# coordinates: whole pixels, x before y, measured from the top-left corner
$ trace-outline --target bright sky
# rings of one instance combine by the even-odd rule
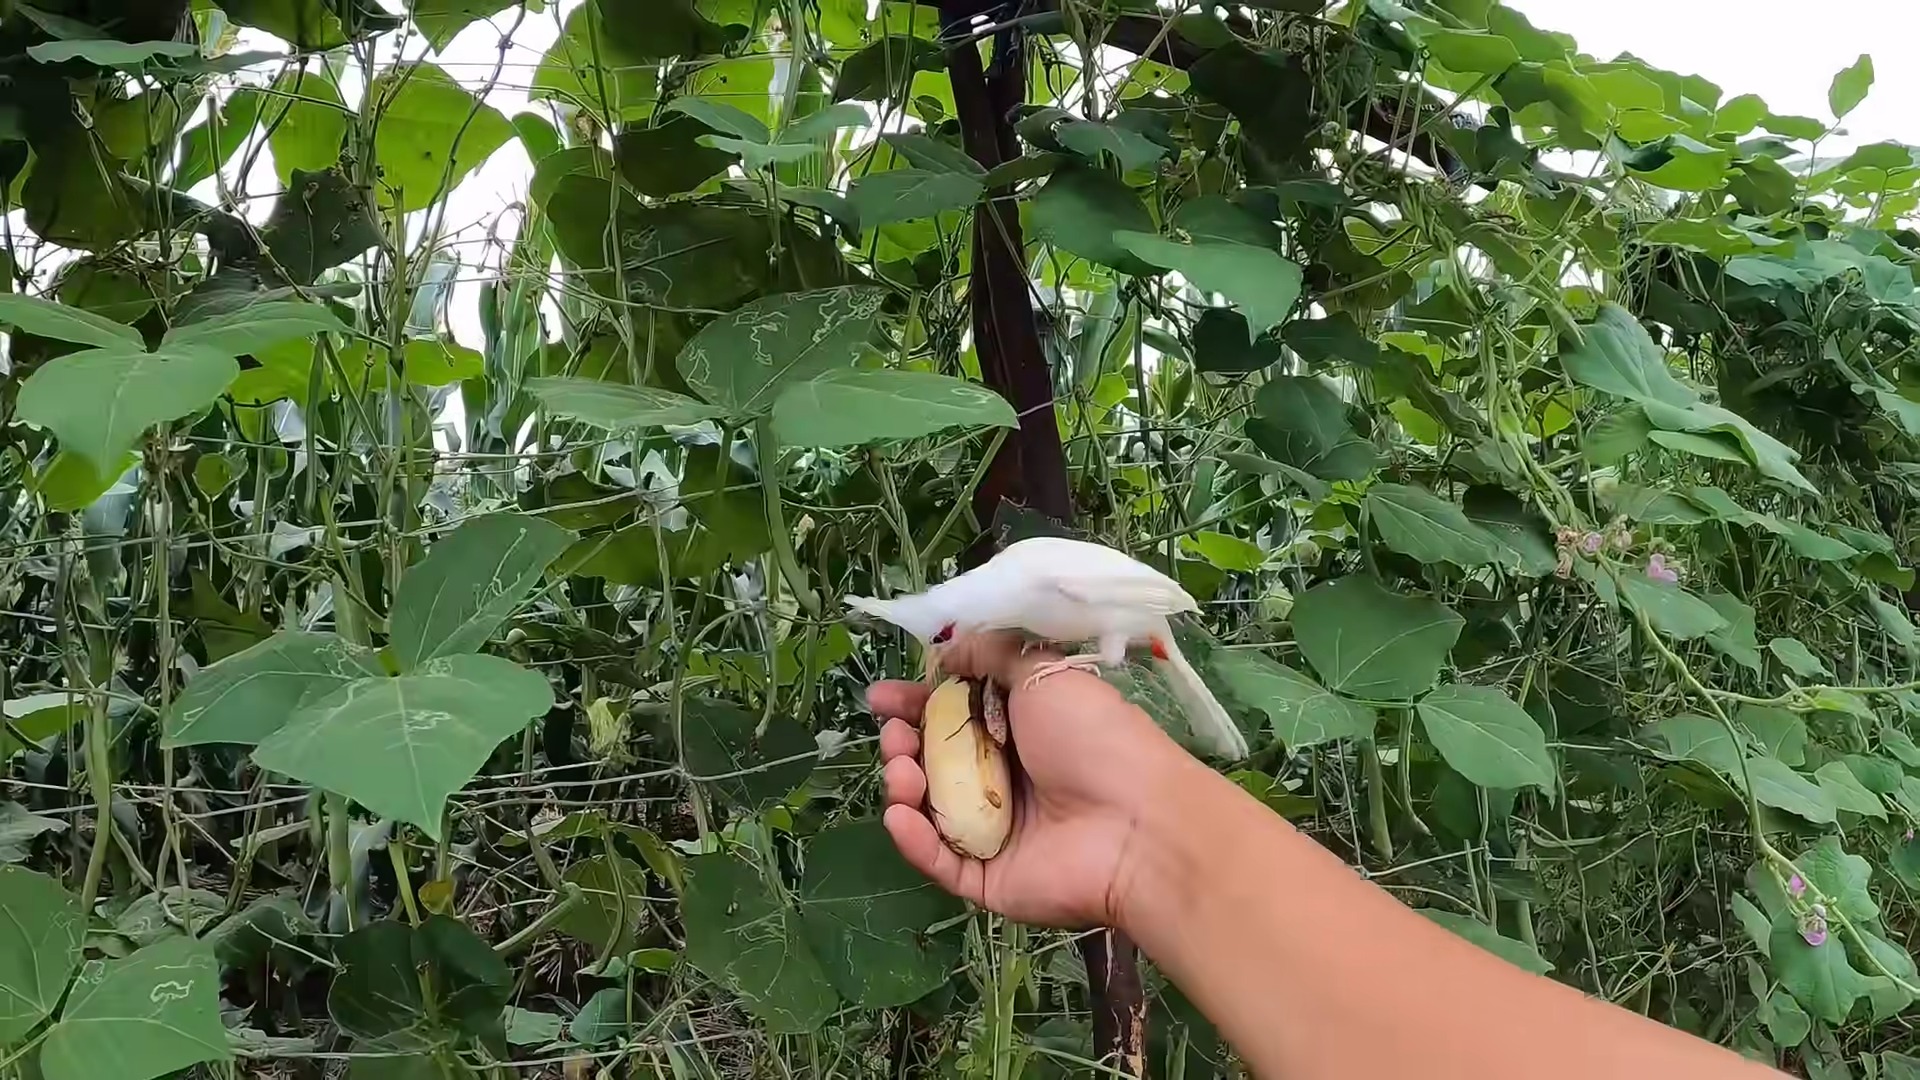
[[[1826,93],[1833,75],[1864,53],[1875,54],[1877,80],[1867,100],[1846,119],[1846,134],[1822,146],[1822,156],[1860,144],[1889,140],[1920,144],[1920,120],[1911,107],[1920,97],[1920,70],[1899,58],[1920,33],[1920,5],[1911,0],[1505,0],[1541,29],[1572,33],[1583,51],[1605,60],[1627,51],[1654,65],[1683,74],[1698,74],[1719,84],[1728,98],[1743,93],[1759,93],[1775,112],[1831,120]]]

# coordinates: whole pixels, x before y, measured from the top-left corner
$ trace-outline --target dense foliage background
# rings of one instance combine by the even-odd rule
[[[165,1076],[1046,1076],[1095,1073],[1127,955],[1091,976],[1074,941],[966,911],[899,864],[879,826],[863,685],[918,663],[897,634],[840,618],[841,595],[915,589],[985,555],[997,539],[1070,527],[1164,566],[1206,603],[1191,648],[1257,747],[1233,777],[1404,901],[1515,963],[1808,1076],[1920,1077],[1913,1048],[1920,800],[1912,502],[1920,492],[1918,156],[1892,142],[1822,157],[1821,141],[1872,87],[1870,60],[1835,76],[1829,117],[1776,116],[1760,99],[1625,57],[1603,62],[1492,0],[1255,0],[1234,9],[1143,0],[916,4],[851,0],[0,0],[0,329],[0,754],[0,1075],[123,1080]],[[1234,1068],[1203,1020],[1149,970],[1146,1069],[1193,1077]],[[1179,728],[1151,677],[1118,676]]]

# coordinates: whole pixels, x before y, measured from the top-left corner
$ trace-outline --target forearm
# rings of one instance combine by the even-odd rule
[[[1141,823],[1137,867],[1119,899],[1121,924],[1262,1076],[1297,1078],[1368,1076],[1472,1077],[1481,1080],[1549,1075],[1566,1080],[1633,1075],[1674,1075],[1707,1080],[1770,1075],[1734,1054],[1505,963],[1412,912],[1223,778],[1184,763],[1161,786],[1160,810]]]

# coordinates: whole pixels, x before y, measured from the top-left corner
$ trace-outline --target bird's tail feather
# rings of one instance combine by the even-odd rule
[[[844,600],[845,605],[852,610],[880,619],[889,619],[894,602],[874,597],[856,596],[846,596]]]
[[[1166,680],[1187,716],[1188,723],[1197,741],[1210,752],[1228,760],[1238,761],[1249,756],[1249,746],[1243,733],[1200,676],[1180,651],[1169,633],[1158,642],[1166,656],[1156,656],[1156,667]]]

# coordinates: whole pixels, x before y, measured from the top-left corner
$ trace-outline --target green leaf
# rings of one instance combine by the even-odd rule
[[[1868,981],[1850,965],[1840,934],[1831,934],[1821,946],[1809,946],[1791,922],[1776,922],[1770,942],[1770,965],[1775,978],[1811,1014],[1833,1024],[1843,1023],[1857,1000],[1868,991]]]
[[[848,1002],[867,1010],[907,1005],[947,984],[961,954],[962,934],[957,924],[932,934],[934,927],[953,923],[965,907],[903,861],[879,818],[839,826],[813,835],[807,846],[800,895],[800,929],[832,985]]]
[[[462,30],[475,21],[486,19],[502,11],[517,6],[517,0],[408,0],[408,10],[413,20],[436,51],[441,51]],[[541,8],[540,0],[536,0],[527,7],[535,12]]]
[[[80,58],[103,67],[141,70],[147,61],[157,58],[176,60],[200,55],[200,47],[192,42],[150,41],[134,43],[105,39],[91,40],[62,40],[46,42],[28,47],[26,51],[31,58],[52,65]]]
[[[260,110],[261,123],[267,127],[276,173],[283,185],[290,184],[296,170],[308,172],[326,170],[339,162],[352,117],[330,71],[323,66],[318,72],[295,68],[278,77]]]
[[[546,377],[527,380],[526,389],[555,415],[576,420],[614,432],[625,432],[663,426],[688,426],[723,416],[725,411],[687,396],[656,388],[604,382],[595,379],[568,377]]]
[[[854,180],[847,197],[862,228],[866,229],[970,208],[978,201],[985,186],[978,176],[965,173],[906,168],[873,173]]]
[[[1308,676],[1257,653],[1239,649],[1215,649],[1206,664],[1230,696],[1244,706],[1259,709],[1267,715],[1274,735],[1290,752],[1344,739],[1371,737],[1377,718],[1373,709],[1345,699],[1325,689]]]
[[[1815,824],[1828,824],[1835,820],[1836,807],[1822,788],[1777,759],[1769,757],[1749,757],[1745,763],[1754,798],[1763,805],[1786,811]]]
[[[720,50],[729,43],[729,34],[705,17],[697,0],[590,0],[590,5],[599,9],[610,43],[619,55],[644,60],[663,60],[678,57],[695,57]]]
[[[1112,240],[1123,249],[1147,264],[1178,272],[1198,289],[1223,295],[1244,314],[1254,334],[1261,334],[1287,320],[1299,296],[1303,282],[1302,268],[1267,248],[1228,242],[1180,243],[1148,232],[1124,230],[1114,232]]]
[[[848,369],[869,348],[878,328],[885,292],[871,286],[846,286],[763,298],[710,322],[679,353],[678,370],[691,388],[738,419],[766,414],[784,389],[832,371]]]
[[[311,340],[322,331],[348,337],[353,333],[330,309],[318,304],[293,301],[274,301],[251,305],[201,321],[176,326],[167,333],[162,345],[162,350],[199,349],[235,357],[254,353],[296,339]]]
[[[1853,64],[1837,73],[1832,80],[1828,93],[1830,109],[1836,118],[1843,118],[1852,112],[1867,96],[1875,80],[1874,64],[1870,54],[1862,53]]]
[[[163,745],[170,748],[215,743],[254,745],[278,730],[300,708],[360,680],[383,674],[372,651],[349,643],[332,634],[283,631],[202,671],[175,700],[165,716]]]
[[[1252,573],[1260,569],[1266,562],[1266,552],[1259,544],[1239,537],[1211,530],[1202,530],[1180,539],[1181,551],[1196,555],[1217,568],[1231,572]]]
[[[1676,639],[1683,640],[1704,636],[1727,629],[1730,624],[1713,607],[1679,586],[1657,582],[1639,573],[1629,571],[1621,574],[1618,580],[1621,598],[1630,606],[1644,614],[1656,630]]]
[[[917,72],[945,70],[947,54],[937,43],[918,36],[895,34],[882,37],[842,62],[833,83],[833,94],[836,101],[855,99],[872,101],[903,100],[909,92]]]
[[[1840,761],[1831,761],[1815,770],[1815,779],[1828,800],[1839,810],[1884,820],[1888,815],[1883,801],[1860,782],[1848,765]]]
[[[1752,748],[1791,766],[1799,766],[1805,763],[1808,736],[1805,722],[1798,714],[1782,709],[1743,703],[1735,714],[1734,722],[1750,736]]]
[[[631,1028],[627,988],[615,986],[600,990],[588,999],[568,1024],[568,1033],[572,1040],[582,1046],[592,1048],[608,1044]],[[635,1002],[634,1009],[643,1008],[639,1002]]]
[[[19,803],[0,801],[0,863],[20,863],[30,858],[33,841],[42,834],[64,832],[69,827],[65,821],[34,814]],[[6,1044],[4,1005],[0,1005],[0,1045]],[[0,934],[0,955],[5,952],[4,936]],[[4,960],[0,960],[0,972],[4,972]],[[5,886],[0,884],[0,894],[4,894]],[[4,975],[0,973],[0,982],[4,981]],[[0,985],[0,993],[4,993],[4,987]]]
[[[730,803],[752,813],[771,802],[783,799],[808,779],[818,761],[819,747],[813,738],[795,722],[777,715],[763,733],[756,734],[761,718],[759,714],[732,703],[709,698],[691,697],[685,702],[682,729],[684,759],[692,779],[714,785]]]
[[[1467,517],[1459,505],[1418,487],[1396,484],[1377,484],[1368,490],[1363,506],[1372,525],[1389,548],[1424,563],[1445,562],[1468,568],[1500,561],[1501,552],[1498,540]]]
[[[1741,774],[1742,749],[1724,725],[1716,719],[1695,714],[1684,714],[1664,719],[1647,727],[1646,733],[1657,736],[1667,749],[1654,748],[1655,754],[1667,760],[1691,762],[1703,765],[1736,782]]]
[[[1641,402],[1652,401],[1683,409],[1698,402],[1698,395],[1677,381],[1670,372],[1664,350],[1654,343],[1642,324],[1623,308],[1614,304],[1602,304],[1595,321],[1582,327],[1582,340],[1561,354],[1561,363],[1567,374],[1579,383],[1616,396]]]
[[[1708,594],[1703,600],[1727,622],[1726,628],[1706,634],[1706,640],[1714,649],[1757,674],[1763,670],[1763,664],[1755,632],[1755,614],[1752,608],[1728,593],[1716,592]]]
[[[687,860],[687,886],[681,909],[688,961],[698,970],[741,998],[748,1009],[778,1035],[815,1031],[838,1006],[838,998],[819,961],[801,938],[795,913],[770,888],[754,865],[729,852],[693,856]]]
[[[1018,427],[1018,416],[1004,399],[985,387],[950,376],[898,369],[840,370],[791,385],[776,398],[773,408],[773,426],[782,444],[798,447],[838,447],[921,438],[954,427]]]
[[[328,1010],[339,1027],[372,1048],[398,1052],[430,1050],[463,1034],[505,1034],[500,1029],[502,1012],[513,991],[513,973],[484,941],[457,920],[435,914],[416,928],[394,921],[373,922],[339,939],[334,951],[339,970],[328,990]]]
[[[1880,919],[1881,913],[1868,888],[1872,870],[1872,864],[1863,857],[1845,852],[1838,838],[1828,834],[1794,860],[1804,877],[1832,902],[1834,909],[1850,920],[1860,923],[1874,923]]]
[[[642,193],[659,199],[692,191],[729,168],[737,156],[699,141],[706,136],[716,134],[713,128],[690,115],[669,113],[661,115],[653,126],[629,126],[614,136],[614,150],[621,177]]]
[[[535,72],[529,97],[533,100],[555,100],[569,107],[588,109],[595,115],[642,121],[652,113],[658,96],[659,61],[610,54],[608,31],[594,3],[576,7],[567,17],[559,38],[544,54]]]
[[[543,676],[495,656],[455,655],[429,660],[405,676],[357,681],[298,710],[281,729],[262,741],[252,755],[258,766],[354,799],[376,813],[410,822],[437,841],[447,798],[469,782],[502,741],[519,732],[553,705],[552,691]]]
[[[1553,964],[1540,954],[1537,949],[1521,941],[1503,936],[1495,928],[1472,917],[1433,908],[1422,908],[1420,914],[1449,931],[1523,969],[1538,975],[1543,975],[1553,971]]]
[[[1121,181],[1102,171],[1073,166],[1055,173],[1034,197],[1029,211],[1035,236],[1044,243],[1095,263],[1130,273],[1150,272],[1149,268],[1116,239],[1119,233],[1152,233],[1154,220],[1135,192]]]
[[[1274,460],[1324,480],[1362,480],[1383,461],[1375,447],[1356,433],[1348,421],[1348,406],[1330,384],[1314,376],[1276,376],[1260,387],[1254,399],[1255,416],[1246,421],[1246,433],[1257,447]]]
[[[1540,724],[1500,689],[1451,683],[1432,692],[1418,703],[1417,710],[1427,735],[1451,768],[1479,787],[1504,790],[1532,786],[1551,793],[1555,771]]]
[[[18,417],[54,432],[65,450],[78,454],[104,470],[119,462],[152,425],[189,415],[213,403],[240,372],[233,358],[201,349],[175,348],[151,353],[125,346],[74,353],[57,358],[36,369],[19,388]]]
[[[75,982],[60,1019],[47,1034],[40,1051],[40,1070],[48,1080],[149,1080],[202,1063],[228,1061],[232,1056],[220,1014],[219,967],[206,943],[181,934],[142,948],[124,960],[90,961]]]
[[[1268,335],[1254,340],[1244,314],[1229,308],[1209,308],[1202,312],[1191,331],[1194,364],[1197,370],[1213,374],[1244,375],[1269,367],[1281,359],[1280,345]],[[1296,322],[1288,324],[1288,329],[1301,324]]]
[[[1298,598],[1292,614],[1295,635],[1304,656],[1329,687],[1342,693],[1373,700],[1410,700],[1431,687],[1464,626],[1463,618],[1430,597],[1401,595],[1389,591],[1368,575],[1354,575],[1316,586]]]
[[[531,1047],[543,1046],[559,1041],[565,1029],[566,1020],[558,1014],[535,1011],[508,1006],[503,1018],[507,1041],[514,1046]]]
[[[585,897],[584,904],[573,909],[555,928],[584,943],[598,955],[622,955],[632,948],[647,906],[647,876],[640,866],[617,854],[607,854],[579,860],[568,866],[562,881],[581,887]]]
[[[396,595],[389,623],[390,645],[403,670],[411,670],[432,659],[479,650],[507,618],[528,601],[548,567],[575,539],[573,534],[541,518],[503,512],[472,519],[431,547],[425,559],[408,570]]]
[[[1806,1039],[1811,1030],[1811,1019],[1793,998],[1784,991],[1776,990],[1769,997],[1759,1014],[1771,1037],[1777,1045],[1788,1047],[1797,1046]]]
[[[0,291],[0,325],[30,334],[109,350],[144,349],[144,343],[139,331],[88,310],[17,293]]]
[[[444,71],[430,64],[418,63],[381,73],[367,90],[367,101],[378,117],[373,146],[381,169],[381,183],[401,211],[423,210],[440,200],[514,135],[514,128],[498,110],[480,101]]]
[[[1804,679],[1831,677],[1831,672],[1825,664],[1796,638],[1772,638],[1766,647],[1792,671]]]
[[[0,866],[0,905],[10,916],[0,922],[0,1046],[14,1046],[57,1007],[82,959],[81,945],[86,925],[78,902],[55,879],[14,866]]]
[[[697,97],[676,98],[668,109],[691,117],[717,131],[749,144],[766,145],[772,141],[772,133],[762,120],[733,105]]]
[[[1520,54],[1509,39],[1494,34],[1461,30],[1438,30],[1418,34],[1419,43],[1428,50],[1428,54],[1451,72],[1498,75],[1520,62]]]

